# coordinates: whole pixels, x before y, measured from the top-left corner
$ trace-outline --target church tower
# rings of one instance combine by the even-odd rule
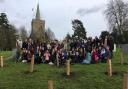
[[[40,13],[39,3],[37,6],[36,15],[34,19],[32,19],[31,26],[32,28],[30,37],[34,40],[37,41],[41,42],[45,42],[45,20],[41,20]]]
[[[37,10],[36,15],[36,19],[40,20],[40,13],[39,4],[38,3],[37,8],[36,12]]]

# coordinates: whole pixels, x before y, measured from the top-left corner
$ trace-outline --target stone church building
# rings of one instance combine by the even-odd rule
[[[39,4],[37,6],[36,15],[34,19],[32,19],[31,26],[32,27],[31,30],[32,28],[30,36],[33,40],[41,42],[45,42],[46,39],[45,34],[45,20],[42,20],[40,15],[40,11]]]

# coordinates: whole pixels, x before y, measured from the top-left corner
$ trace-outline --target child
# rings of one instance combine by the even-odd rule
[[[39,46],[37,46],[34,53],[35,57],[35,63],[39,63]]]
[[[22,62],[27,62],[27,50],[23,50],[22,58]]]
[[[106,60],[111,59],[111,54],[110,49],[107,45],[106,50],[105,56]]]
[[[32,58],[31,52],[29,51],[28,50],[27,57],[27,62],[30,62]]]
[[[61,60],[62,58],[61,63],[62,64],[63,64],[67,61],[65,60],[68,60],[68,54],[65,49],[62,53]]]
[[[45,50],[44,52],[44,47],[42,46],[40,46],[39,51],[39,56],[40,62],[44,62],[43,63],[45,62],[44,56]]]
[[[71,62],[71,63],[75,63],[75,51],[73,47],[72,50],[70,52],[70,58],[72,59]]]
[[[106,63],[108,58],[110,57],[110,54],[109,47],[105,47],[107,48],[102,48],[101,53],[101,59],[102,57],[101,62]]]
[[[47,63],[49,63],[50,57],[51,56],[48,50],[47,49],[44,55],[45,59],[46,64]]]
[[[79,57],[79,63],[81,63],[83,61],[84,57],[84,51],[81,47],[79,50],[79,55],[80,59]]]
[[[88,52],[87,53],[85,60],[83,60],[82,64],[90,64],[91,62],[91,54],[92,53]]]
[[[57,53],[53,47],[51,54],[51,58],[50,59],[52,60],[49,60],[53,63],[55,63]]]
[[[97,50],[97,54],[98,54],[99,61],[101,61],[102,57],[101,56],[101,46],[99,46]]]
[[[79,54],[78,50],[77,52],[76,50],[74,60],[75,63],[79,63],[79,58],[80,60]]]
[[[92,52],[92,63],[98,63],[98,58],[99,60],[97,50],[94,48]]]

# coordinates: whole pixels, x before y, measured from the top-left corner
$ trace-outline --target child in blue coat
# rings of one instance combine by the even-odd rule
[[[88,51],[86,57],[83,61],[82,64],[90,64],[92,59],[91,57],[91,53],[89,52]]]

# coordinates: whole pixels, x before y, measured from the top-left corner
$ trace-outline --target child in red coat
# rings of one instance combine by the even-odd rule
[[[98,55],[97,50],[94,48],[92,52],[92,63],[98,63],[99,58]]]

